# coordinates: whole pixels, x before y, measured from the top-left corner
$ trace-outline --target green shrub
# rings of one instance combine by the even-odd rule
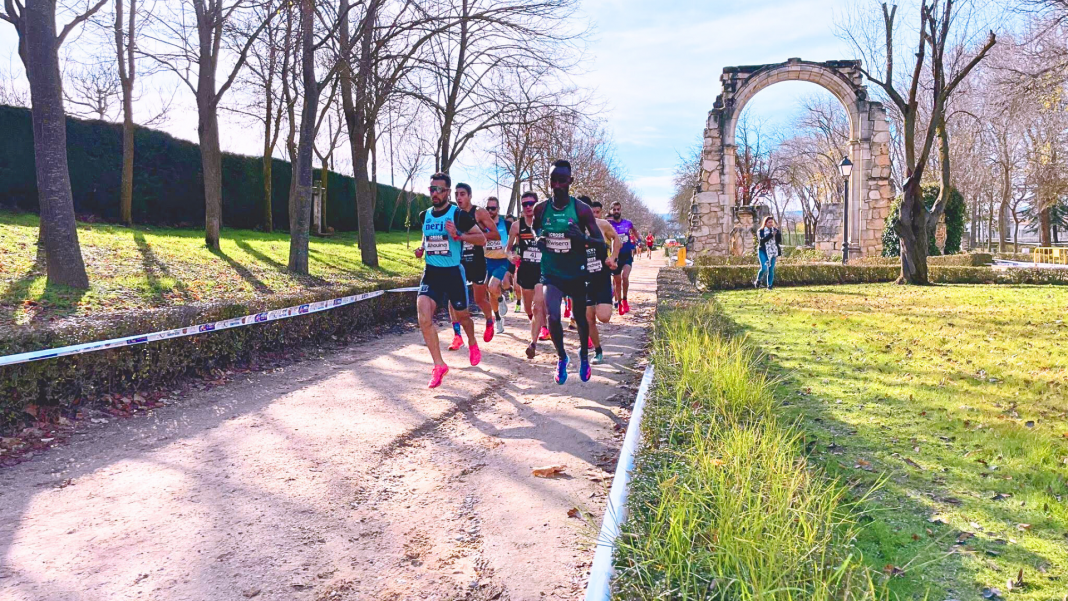
[[[105,393],[124,392],[163,387],[184,375],[251,361],[258,353],[294,349],[304,344],[341,337],[414,311],[413,293],[392,293],[343,307],[262,324],[132,346],[10,366],[0,367],[0,432],[18,423],[23,407],[28,405],[68,407],[82,399]],[[0,356],[97,340],[104,340],[216,321],[368,291],[367,286],[356,288],[320,288],[307,293],[239,303],[206,304],[115,314],[97,322],[82,320],[49,328],[27,328],[0,339]],[[396,280],[383,283],[385,289],[415,285],[416,280]]]
[[[966,203],[959,191],[953,189],[944,211],[947,231],[947,236],[944,250],[946,255],[959,253],[965,229]],[[883,246],[883,257],[900,256],[900,242],[896,233],[893,229],[893,224],[899,219],[902,197],[898,196],[891,206],[891,211],[884,223],[884,230],[882,238]],[[925,206],[928,210],[932,208],[940,193],[940,186],[925,186],[923,190]],[[928,250],[930,256],[940,255],[935,236],[936,231],[933,227],[929,233]]]
[[[900,274],[900,267],[896,265],[843,265],[835,263],[794,265],[786,264],[776,267],[775,286],[826,285],[891,282],[896,281]],[[939,266],[929,266],[929,275],[931,283],[954,284],[977,284],[981,283],[1012,284],[1068,285],[1068,270],[1046,269],[996,269],[985,266]],[[691,281],[707,290],[726,290],[752,287],[757,270],[756,266],[693,266],[685,269]]]
[[[205,212],[199,145],[154,130],[138,127],[135,134],[135,160],[133,194],[133,218],[136,223],[155,225],[203,225]],[[76,213],[109,222],[118,222],[122,147],[121,124],[67,117],[67,134],[69,168]],[[39,205],[35,175],[32,128],[29,109],[0,106],[0,183],[0,205],[10,205],[27,212],[39,212]],[[223,222],[226,227],[254,229],[261,225],[263,191],[262,158],[224,153],[222,159],[223,183]],[[353,231],[357,229],[354,179],[330,171],[327,180],[326,224],[338,231]],[[272,209],[274,228],[288,230],[288,193],[291,176],[291,163],[275,159],[272,166]],[[406,212],[401,208],[387,229],[387,224],[400,197],[400,190],[379,183],[374,218],[377,231],[404,228]],[[418,194],[412,204],[412,217],[429,206],[429,198]]]

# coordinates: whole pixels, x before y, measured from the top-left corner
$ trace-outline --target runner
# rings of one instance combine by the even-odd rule
[[[608,220],[622,240],[622,247],[620,251],[616,268],[612,270],[613,278],[614,295],[618,311],[621,316],[629,312],[629,305],[627,301],[627,294],[629,287],[629,277],[633,262],[633,252],[635,248],[635,241],[640,238],[637,231],[632,222],[621,218],[622,207],[620,201],[616,201],[611,204],[611,213]]]
[[[468,298],[465,275],[461,260],[463,243],[484,244],[485,236],[477,226],[473,217],[449,201],[451,180],[447,174],[437,173],[431,177],[430,191],[433,207],[419,214],[423,232],[423,244],[414,251],[417,258],[425,257],[426,265],[417,299],[417,308],[419,324],[434,363],[429,388],[439,387],[449,368],[442,359],[438,333],[434,321],[434,315],[441,304],[448,302],[457,322],[461,324],[468,337],[470,365],[475,366],[479,364],[481,356],[475,337],[473,321],[468,310]]]
[[[610,271],[616,266],[622,242],[612,225],[606,220],[601,218],[603,206],[600,201],[588,201],[606,242],[611,244],[611,253],[606,246],[587,248],[587,267],[589,274],[587,289],[587,319],[589,323],[591,343],[595,351],[592,363],[599,364],[604,362],[603,352],[597,322],[608,324],[613,312],[613,292]]]
[[[488,232],[485,253],[488,280],[487,285],[488,298],[496,325],[496,333],[504,333],[504,325],[501,319],[501,314],[507,314],[508,305],[503,298],[503,283],[507,275],[510,262],[504,244],[507,239],[512,224],[510,220],[500,214],[500,204],[498,198],[490,196],[486,202],[486,211],[493,222],[497,237],[495,238]]]
[[[650,233],[645,237],[645,242],[646,248],[648,252],[648,258],[651,259],[653,258],[653,252],[655,241],[654,236]]]
[[[498,235],[488,211],[471,204],[471,187],[465,183],[457,183],[456,188],[456,204],[461,212],[468,213],[485,232],[483,244],[464,243],[462,260],[468,283],[472,288],[475,304],[481,309],[487,320],[483,341],[489,343],[494,335],[494,314],[487,295],[486,284],[487,273],[484,251],[484,244]],[[460,349],[463,345],[463,339],[460,333],[460,322],[455,312],[450,308],[454,337],[448,349],[452,351]]]
[[[565,160],[557,160],[549,178],[554,197],[535,206],[533,226],[536,231],[540,231],[539,246],[542,250],[541,275],[542,291],[535,296],[535,309],[546,318],[558,359],[555,381],[559,384],[566,383],[568,359],[564,345],[564,335],[560,311],[561,301],[564,296],[571,296],[578,328],[580,365],[579,372],[581,381],[588,381],[592,375],[588,354],[589,325],[586,318],[585,295],[586,276],[585,251],[588,245],[604,244],[604,240],[591,209],[583,203],[570,196],[569,187],[573,180],[570,163]]]
[[[534,311],[534,298],[541,295],[542,287],[540,282],[542,253],[537,244],[537,235],[532,226],[534,218],[534,208],[538,202],[536,193],[528,191],[521,198],[522,216],[511,225],[507,249],[510,259],[517,266],[516,273],[517,296],[521,299],[530,323],[530,342],[526,350],[527,357],[533,359],[536,353],[537,340],[549,337],[542,314]]]

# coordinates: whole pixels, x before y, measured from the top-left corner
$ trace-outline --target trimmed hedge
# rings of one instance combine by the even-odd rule
[[[159,131],[138,127],[135,133],[135,161],[133,195],[133,218],[136,223],[164,226],[203,226],[205,211],[199,146]],[[122,136],[120,124],[67,117],[67,132],[69,169],[76,213],[81,217],[91,216],[107,222],[118,222],[121,175]],[[0,106],[0,181],[0,204],[36,213],[39,209],[34,163],[32,124],[28,108]],[[262,158],[224,153],[222,157],[223,183],[223,224],[228,227],[256,230],[261,224],[263,189]],[[354,179],[329,171],[327,182],[326,225],[338,231],[356,231],[357,225]],[[292,168],[290,162],[274,159],[272,167],[272,207],[274,228],[288,231],[288,193]],[[402,207],[387,229],[387,224],[401,191],[379,183],[374,218],[377,231],[404,228],[406,213]],[[412,217],[429,206],[429,198],[420,193],[412,203]]]
[[[946,225],[946,235],[945,254],[954,254],[960,252],[965,226],[966,204],[963,197],[957,189],[953,188],[948,201],[944,209],[944,218]],[[903,197],[899,195],[891,206],[891,211],[885,220],[882,238],[883,244],[883,256],[900,256],[900,243],[899,238],[893,228],[900,215],[900,207]],[[941,192],[940,185],[923,187],[924,203],[929,211],[933,206]],[[930,255],[935,256],[941,254],[937,246],[935,235],[936,231],[933,227],[929,232],[928,246]]]
[[[121,393],[162,387],[186,375],[248,362],[261,352],[278,351],[333,338],[343,338],[359,330],[414,312],[414,293],[392,293],[343,307],[262,324],[192,336],[0,368],[0,433],[17,425],[21,418],[22,408],[29,404],[68,407],[83,399],[103,393]],[[365,286],[345,288],[332,287],[273,299],[269,302],[254,300],[242,303],[188,305],[163,309],[115,314],[95,323],[84,320],[51,328],[27,329],[0,341],[0,355],[5,355],[96,340],[108,339],[210,322],[378,289]],[[381,288],[386,289],[416,285],[417,278],[382,282]]]
[[[843,265],[835,263],[783,265],[776,267],[774,285],[781,286],[827,285],[895,282],[900,274],[900,267],[887,265]],[[991,267],[951,266],[930,266],[929,275],[931,283],[950,284],[1011,284],[1068,285],[1068,270],[1046,269],[995,269]],[[707,290],[726,290],[752,287],[756,273],[755,266],[694,266],[685,269],[692,282]]]
[[[928,257],[927,263],[929,267],[938,266],[988,266],[993,264],[993,255],[986,253],[970,253],[966,254],[943,255]],[[859,259],[851,260],[851,263],[862,265],[877,265],[881,266],[892,265],[900,265],[900,259],[896,257],[864,257]]]

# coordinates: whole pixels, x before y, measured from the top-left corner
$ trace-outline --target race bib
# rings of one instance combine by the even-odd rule
[[[541,253],[540,249],[534,248],[529,248],[523,252],[522,257],[523,260],[528,262],[535,263],[541,263]]]
[[[494,251],[503,250],[504,248],[503,244],[501,240],[487,240],[484,249],[490,251]]]
[[[603,262],[594,257],[590,258],[587,258],[587,271],[590,273],[597,273],[601,271]]]
[[[555,253],[567,253],[571,251],[571,240],[565,237],[564,233],[548,233],[546,239],[546,250]]]
[[[425,253],[429,255],[441,256],[450,255],[450,246],[448,238],[445,236],[427,236],[424,243]]]
[[[465,242],[463,242],[463,251],[468,252],[473,251],[475,247],[475,245],[471,243]]]
[[[766,253],[769,258],[774,258],[779,256],[779,249],[777,245],[774,241],[768,241],[766,244]]]

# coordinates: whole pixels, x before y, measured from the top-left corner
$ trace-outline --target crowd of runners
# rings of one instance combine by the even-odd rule
[[[613,314],[625,315],[630,309],[627,296],[635,253],[653,250],[653,235],[642,237],[632,222],[622,218],[622,203],[610,203],[607,219],[602,217],[603,203],[585,196],[575,198],[569,193],[573,180],[569,161],[555,161],[550,177],[551,197],[540,201],[535,191],[523,192],[518,220],[501,214],[500,200],[488,196],[482,208],[473,204],[471,186],[457,182],[454,203],[451,176],[441,172],[431,176],[430,195],[433,206],[419,215],[424,239],[414,255],[427,261],[417,300],[419,324],[434,363],[429,388],[438,388],[449,369],[444,360],[434,317],[440,307],[447,304],[454,334],[448,350],[459,351],[467,343],[470,365],[477,366],[482,359],[470,306],[478,306],[486,320],[482,341],[487,343],[504,330],[502,316],[508,314],[509,295],[514,293],[517,312],[524,311],[530,324],[526,357],[535,358],[539,341],[551,340],[557,356],[556,383],[566,383],[570,359],[565,349],[563,319],[568,319],[580,342],[578,375],[585,383],[592,375],[591,365],[605,362],[597,323],[608,324]]]

